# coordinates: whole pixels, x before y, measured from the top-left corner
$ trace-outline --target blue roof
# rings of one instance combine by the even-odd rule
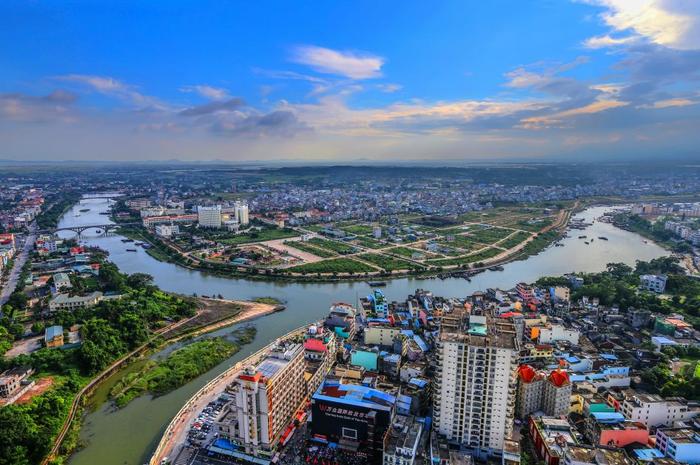
[[[657,342],[661,344],[666,344],[673,345],[678,344],[673,340],[663,336],[653,336],[655,337],[651,337],[652,341]]]
[[[396,398],[390,394],[376,389],[364,386],[351,384],[343,384],[333,380],[326,380],[321,385],[313,396],[313,399],[322,400],[372,409],[389,411],[396,402]],[[339,391],[342,391],[345,395],[337,397],[323,394],[323,389],[327,386],[337,386]]]
[[[415,334],[414,333],[412,330],[401,330],[401,334],[404,335],[411,337]]]
[[[579,363],[580,361],[580,359],[574,356],[569,356],[564,359],[569,363],[573,363],[571,364]]]
[[[63,330],[62,326],[55,325],[50,327],[46,329],[45,338],[45,339],[49,341],[53,339],[58,336],[62,336],[63,334]]]
[[[424,379],[418,378],[412,378],[409,382],[409,384],[413,384],[419,388],[423,388],[428,385],[428,381]]]
[[[660,458],[664,456],[662,452],[657,449],[649,448],[642,449],[636,449],[632,452],[641,460],[646,461],[650,461],[656,458]]]
[[[620,423],[625,421],[625,416],[618,412],[594,412],[590,414],[597,422],[602,423]]]
[[[429,350],[427,345],[419,335],[414,335],[413,339],[423,352],[427,352]]]
[[[606,360],[610,361],[614,361],[618,360],[618,357],[613,354],[607,354],[603,353],[605,354],[600,354],[600,357]]]

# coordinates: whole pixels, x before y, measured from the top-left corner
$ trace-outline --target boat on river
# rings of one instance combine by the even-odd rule
[[[368,281],[367,284],[372,287],[384,287],[388,284],[386,282],[382,281]]]

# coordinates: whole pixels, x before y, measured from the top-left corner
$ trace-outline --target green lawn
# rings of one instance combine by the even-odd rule
[[[368,238],[369,237],[358,237],[354,242],[361,246],[373,249],[376,249],[381,248],[385,246],[385,244],[376,240]]]
[[[508,249],[513,247],[528,239],[530,236],[530,234],[523,232],[518,232],[502,242],[497,245],[503,248]]]
[[[393,247],[395,248],[388,249],[387,252],[403,256],[408,258],[412,258],[413,254],[416,253],[422,253],[423,255],[427,255],[427,252],[415,250],[405,247]]]
[[[313,238],[308,241],[312,245],[341,254],[349,254],[355,252],[355,248],[348,244],[336,241],[329,240],[318,238]]]
[[[353,225],[349,225],[340,227],[340,229],[350,234],[359,235],[357,236],[371,234],[373,231],[373,227],[368,225],[357,224]]]
[[[470,231],[470,235],[475,241],[487,244],[491,244],[506,237],[514,231],[508,229],[496,228],[487,228],[483,229]]]
[[[495,256],[502,252],[498,249],[490,248],[475,254],[461,257],[445,259],[435,259],[426,261],[430,264],[438,266],[448,266],[468,264],[478,262]]]
[[[271,240],[282,239],[299,236],[299,234],[293,230],[285,228],[286,229],[273,228],[275,229],[264,229],[261,231],[257,231],[233,236],[230,238],[217,240],[223,244],[234,245],[255,242],[259,242]]]
[[[378,271],[378,270],[366,264],[347,258],[337,258],[317,262],[304,264],[287,269],[286,271],[296,273],[351,273],[358,273]]]
[[[296,249],[310,253],[322,258],[328,258],[333,257],[338,255],[335,252],[310,245],[308,242],[298,241],[290,241],[285,244]]]
[[[367,253],[358,256],[358,258],[371,263],[380,267],[387,271],[417,269],[423,268],[418,265],[401,259],[384,255]]]

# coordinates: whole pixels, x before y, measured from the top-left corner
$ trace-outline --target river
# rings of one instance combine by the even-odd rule
[[[254,322],[258,331],[254,341],[228,360],[184,386],[166,395],[156,398],[143,396],[117,412],[106,402],[85,417],[80,439],[87,445],[70,458],[70,465],[138,465],[147,460],[168,423],[186,400],[203,385],[235,362],[259,349],[273,339],[307,322],[315,321],[326,314],[331,303],[342,301],[354,304],[371,289],[363,282],[311,284],[254,281],[218,277],[157,261],[140,248],[135,252],[126,252],[134,244],[123,244],[120,236],[102,237],[89,237],[96,232],[88,229],[83,236],[83,241],[109,251],[109,258],[125,273],[143,272],[153,276],[156,284],[164,290],[186,294],[220,295],[229,299],[251,299],[256,297],[271,296],[283,301],[287,307],[286,311],[262,317]],[[648,260],[669,254],[665,250],[633,233],[597,221],[583,231],[573,231],[562,241],[563,247],[550,247],[536,256],[504,265],[504,271],[489,271],[476,275],[470,282],[459,278],[441,280],[404,278],[389,281],[383,290],[390,300],[403,299],[418,288],[428,289],[438,296],[465,296],[490,287],[511,288],[519,282],[532,282],[543,276],[555,276],[574,271],[585,272],[601,272],[609,262],[622,262],[632,265],[638,260]],[[64,227],[110,223],[106,215],[100,215],[109,207],[107,199],[82,200],[61,218],[59,227]],[[575,216],[589,222],[602,215],[607,207],[593,207]],[[583,234],[597,239],[588,246],[576,237]],[[233,327],[223,329],[213,334],[224,335],[233,331]],[[70,232],[60,232],[63,237],[75,236]],[[608,241],[598,240],[599,235],[607,237]]]

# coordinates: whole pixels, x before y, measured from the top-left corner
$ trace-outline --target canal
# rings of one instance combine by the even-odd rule
[[[232,364],[257,350],[273,339],[307,322],[315,321],[326,314],[331,303],[340,301],[354,303],[371,290],[364,282],[312,284],[254,281],[217,277],[155,260],[139,247],[136,252],[127,251],[134,244],[124,244],[119,236],[89,237],[96,232],[88,229],[84,234],[83,241],[108,250],[110,259],[125,273],[143,272],[152,275],[156,284],[164,290],[186,294],[221,295],[225,298],[242,300],[268,296],[282,300],[288,308],[284,311],[260,318],[254,322],[258,331],[255,340],[231,358],[205,374],[169,394],[155,398],[144,396],[133,401],[123,409],[115,411],[107,401],[86,415],[81,435],[85,447],[73,455],[69,461],[70,465],[90,465],[97,463],[104,465],[137,465],[145,462],[156,445],[164,428],[186,400],[203,385]],[[550,247],[536,256],[504,265],[503,271],[488,271],[475,276],[470,282],[459,278],[441,280],[404,278],[389,281],[383,290],[390,300],[401,300],[420,287],[441,296],[465,296],[490,287],[511,288],[519,282],[532,282],[543,276],[555,276],[574,271],[594,272],[603,270],[608,262],[622,262],[632,265],[638,260],[648,260],[669,254],[665,250],[635,234],[597,221],[583,231],[572,231],[569,237],[562,240],[563,247]],[[58,227],[65,227],[108,223],[108,216],[100,214],[108,211],[108,199],[82,200],[62,217]],[[607,207],[593,207],[575,216],[589,222],[599,217],[606,211]],[[587,246],[579,235],[597,238]],[[216,335],[227,335],[235,326],[217,331]],[[61,232],[64,237],[74,236],[72,232]],[[607,241],[597,240],[601,236],[608,237]]]

